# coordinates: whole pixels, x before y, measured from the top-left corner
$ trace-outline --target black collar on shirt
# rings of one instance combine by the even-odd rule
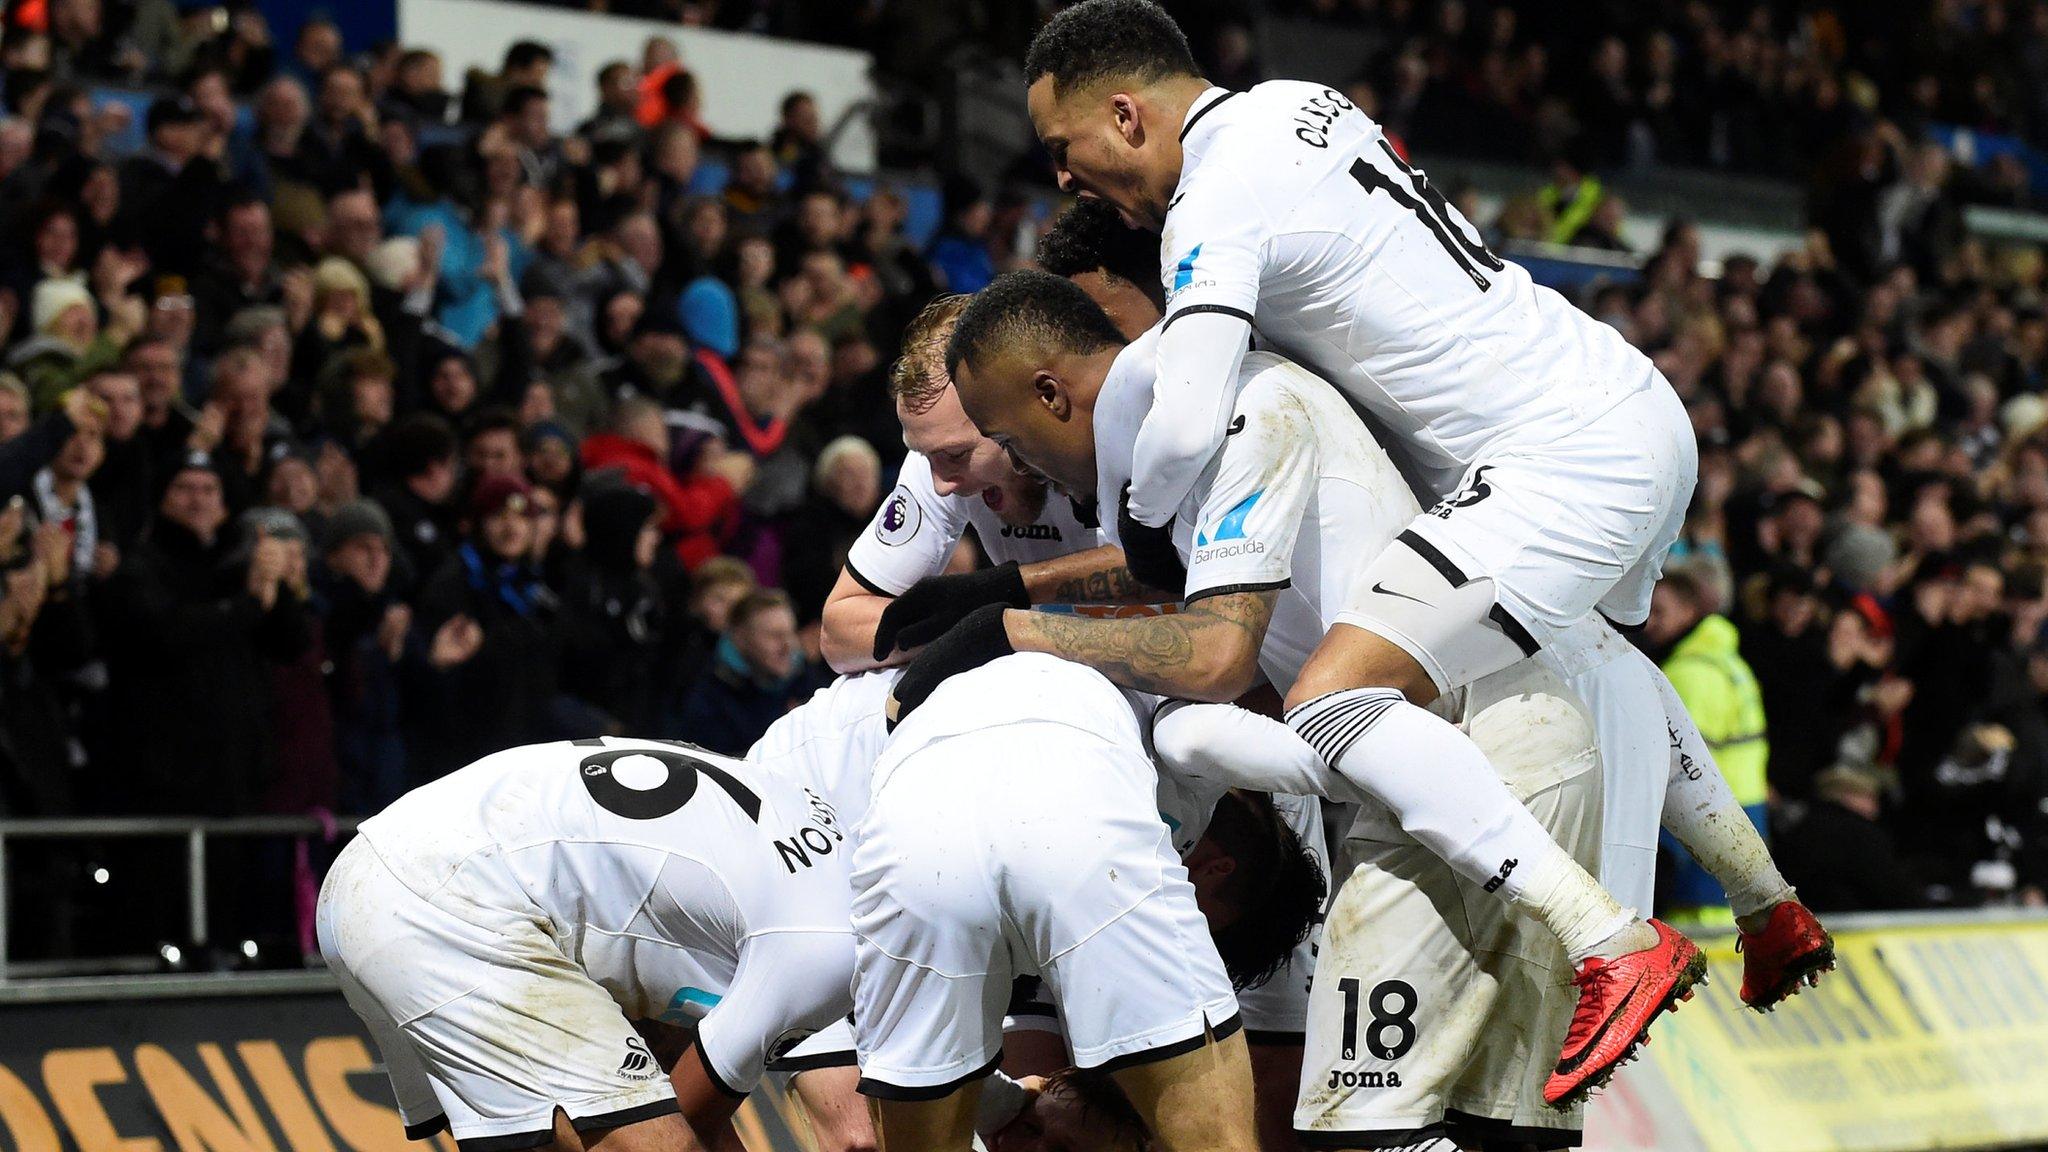
[[[1185,123],[1179,134],[1178,139],[1183,142],[1201,119],[1221,104],[1240,93],[1234,90],[1223,90],[1223,94],[1194,111]]]

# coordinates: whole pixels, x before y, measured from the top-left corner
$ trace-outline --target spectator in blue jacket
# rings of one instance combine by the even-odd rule
[[[713,663],[686,696],[677,726],[690,740],[716,752],[741,756],[778,719],[822,685],[824,677],[808,663],[798,636],[796,615],[788,594],[778,589],[760,589],[746,595],[732,610],[726,631],[716,647]]]

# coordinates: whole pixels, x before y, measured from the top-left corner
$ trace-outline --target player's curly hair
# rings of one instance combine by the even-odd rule
[[[945,364],[948,376],[957,377],[959,365],[965,360],[971,367],[990,352],[1028,342],[1052,345],[1066,351],[1086,353],[1109,347],[1120,347],[1125,341],[1111,320],[1087,293],[1067,279],[1036,269],[1022,269],[1002,274],[973,297],[959,317],[947,348]]]
[[[1045,271],[1068,278],[1095,271],[1133,284],[1164,312],[1165,300],[1159,277],[1159,241],[1156,234],[1125,226],[1114,207],[1099,199],[1083,198],[1066,208],[1042,240],[1035,259]]]
[[[946,356],[947,346],[956,322],[971,298],[964,294],[949,294],[936,297],[924,306],[906,328],[902,341],[902,352],[890,371],[889,390],[894,400],[912,415],[921,415],[932,407],[951,383]]]
[[[1149,0],[1084,0],[1056,14],[1032,39],[1025,58],[1026,84],[1051,75],[1055,92],[1112,78],[1149,82],[1176,76],[1196,76],[1200,74],[1183,31],[1164,9]]]
[[[1295,831],[1280,819],[1269,795],[1261,793],[1232,791],[1218,802],[1206,832],[1237,864],[1218,894],[1239,912],[1229,926],[1211,934],[1236,990],[1259,986],[1287,967],[1296,947],[1305,939],[1321,915],[1328,888],[1320,868]]]

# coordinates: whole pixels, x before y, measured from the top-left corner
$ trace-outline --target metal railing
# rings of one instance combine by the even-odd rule
[[[325,838],[331,831],[338,835],[353,832],[359,821],[356,817],[335,817],[330,821],[298,816],[261,816],[219,819],[160,817],[26,819],[0,820],[0,985],[16,978],[19,966],[10,961],[9,940],[10,884],[8,850],[11,842],[32,840],[181,839],[185,845],[187,937],[195,946],[209,943],[210,931],[206,884],[209,839],[219,837],[248,838],[260,837]],[[116,956],[56,964],[54,972],[86,969],[133,968],[145,958]],[[153,968],[157,958],[150,957],[146,965]]]

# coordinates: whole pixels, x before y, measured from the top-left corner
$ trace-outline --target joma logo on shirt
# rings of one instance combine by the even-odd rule
[[[1349,1071],[1332,1069],[1326,1088],[1397,1088],[1403,1085],[1397,1071]]]
[[[1048,540],[1058,541],[1063,539],[1061,532],[1055,526],[1043,524],[1035,524],[1023,526],[1004,524],[1000,531],[1000,535],[1005,538]]]

